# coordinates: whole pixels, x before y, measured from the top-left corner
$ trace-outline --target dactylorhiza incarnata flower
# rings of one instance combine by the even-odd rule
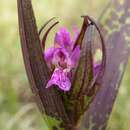
[[[84,18],[84,23],[83,25],[80,33],[76,30],[74,31],[74,35],[72,38],[68,30],[64,27],[60,28],[60,29],[55,35],[54,41],[53,46],[44,51],[44,58],[48,66],[52,73],[50,79],[47,84],[46,87],[47,88],[53,87],[57,87],[61,90],[66,91],[70,91],[70,90],[72,87],[72,81],[74,74],[75,71],[78,65],[81,53],[81,46],[83,39],[82,35],[84,36],[87,29],[88,24],[87,17]],[[94,64],[93,67],[93,74],[96,75],[96,73],[100,70],[101,66],[101,64]],[[43,39],[44,43],[46,40],[46,38],[49,32],[58,22],[56,22],[50,27]],[[53,18],[47,22],[47,24],[53,19]],[[41,30],[46,26],[46,23],[45,25]],[[80,43],[76,43],[79,42],[80,40]]]
[[[54,70],[50,80],[48,82],[46,87],[52,87],[50,86],[54,85],[58,86],[61,90],[65,91],[69,91],[71,87],[72,74],[72,70],[76,68],[80,57],[80,46],[78,45],[74,48],[75,43],[78,35],[78,33],[75,33],[75,35],[73,39],[71,39],[70,34],[67,30],[66,28],[61,28],[56,34],[55,36],[54,43],[53,47],[50,48],[46,50],[44,54],[46,62],[47,62],[48,67],[52,70],[54,67]]]

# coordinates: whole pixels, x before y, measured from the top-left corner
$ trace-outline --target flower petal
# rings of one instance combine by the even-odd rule
[[[71,83],[68,77],[67,78],[67,73],[62,69],[56,68],[53,73],[51,78],[48,82],[46,88],[52,87],[52,85],[57,85],[61,90],[65,91],[69,91],[71,87]]]
[[[96,75],[99,71],[101,68],[101,64],[94,64],[94,75]]]
[[[65,68],[67,67],[67,60],[69,56],[68,51],[67,53],[66,49],[62,48],[58,48],[54,50],[56,51],[54,53],[52,62],[54,66],[55,65],[56,67],[60,67],[58,66]]]
[[[46,61],[49,68],[51,68],[53,56],[54,54],[55,48],[51,47],[52,48],[49,48],[45,51],[44,56]]]
[[[60,30],[61,35],[63,39],[63,43],[66,47],[66,45],[70,45],[71,41],[70,34],[67,30],[66,28],[62,27]]]
[[[67,30],[66,28],[62,27],[58,33],[57,31],[54,42],[55,43],[55,47],[62,47],[68,50],[70,50],[71,40],[70,34]]]
[[[63,43],[63,39],[61,33],[59,32],[57,32],[55,36],[54,42],[54,46],[55,48],[60,47],[61,47]]]
[[[78,44],[77,46],[73,51],[70,57],[70,60],[68,61],[68,65],[70,68],[74,68],[77,64],[79,60],[80,56],[80,46]]]

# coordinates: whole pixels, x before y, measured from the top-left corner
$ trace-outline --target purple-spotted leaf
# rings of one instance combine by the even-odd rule
[[[112,4],[108,10],[107,10],[109,13],[108,18],[107,18],[101,22],[103,26],[107,53],[106,67],[103,79],[101,83],[101,87],[102,87],[98,93],[89,109],[86,113],[86,115],[84,119],[84,127],[93,130],[105,130],[107,125],[108,120],[110,116],[114,102],[118,93],[119,88],[127,63],[130,52],[130,38],[129,40],[130,32],[130,24],[129,20],[130,14],[130,1],[128,0],[124,0],[121,2],[118,0],[113,0]]]

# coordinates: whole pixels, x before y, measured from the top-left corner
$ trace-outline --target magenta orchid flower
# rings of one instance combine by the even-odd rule
[[[54,85],[58,86],[61,90],[65,91],[69,91],[71,87],[71,80],[72,70],[76,68],[80,57],[80,47],[78,44],[74,49],[74,45],[78,36],[76,32],[74,38],[75,39],[71,39],[70,34],[66,29],[67,28],[61,28],[59,32],[57,32],[55,36],[54,43],[53,47],[50,48],[45,51],[44,54],[45,59],[49,68],[52,70],[54,69],[53,73],[52,74],[51,78],[48,82],[46,87],[48,88]]]
[[[83,66],[81,67],[85,69],[81,71],[85,71],[86,71],[87,75],[85,74],[83,77],[83,81],[85,77],[90,75],[89,72],[96,77],[98,76],[96,76],[100,69],[105,68],[100,66],[102,65],[100,64],[96,65],[98,64],[93,63],[93,60],[91,52],[92,51],[89,45],[90,44],[83,44],[82,46],[83,38],[84,34],[85,36],[85,31],[88,26],[88,21],[84,20],[84,23],[80,33],[79,33],[76,28],[74,30],[74,34],[73,39],[71,36],[68,30],[64,27],[60,28],[60,29],[55,35],[54,42],[52,46],[46,50],[44,52],[44,58],[46,62],[48,67],[52,73],[50,78],[46,85],[46,88],[54,87],[56,86],[61,90],[66,91],[70,91],[71,87],[73,89],[75,82],[73,82],[74,74],[76,77],[75,71],[78,66],[79,62],[86,62],[83,60],[89,61],[88,65],[90,65],[91,70],[87,69]],[[59,22],[55,22],[48,30],[45,34],[42,40],[43,49],[45,49],[45,45],[46,39],[50,30]],[[54,19],[55,18],[52,18],[43,26],[39,32],[39,34],[41,33],[44,28],[50,21]],[[82,53],[85,51],[86,58],[89,54],[91,56],[87,59],[82,58],[84,54],[81,55],[81,51],[82,49]],[[84,50],[87,47],[89,51],[86,53],[86,50]],[[79,73],[81,76],[81,72]],[[88,62],[84,63],[87,64],[87,63]]]

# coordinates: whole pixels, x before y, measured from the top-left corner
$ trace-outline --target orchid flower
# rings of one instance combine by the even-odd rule
[[[61,28],[59,32],[57,32],[55,36],[54,43],[53,47],[52,47],[48,49],[44,52],[45,59],[49,68],[50,68],[52,71],[54,66],[54,71],[52,75],[50,80],[49,80],[47,84],[47,88],[51,87],[53,85],[57,85],[61,90],[65,91],[69,91],[71,87],[71,80],[72,70],[75,69],[78,63],[80,56],[80,47],[78,44],[74,49],[74,44],[76,41],[76,36],[75,39],[71,39],[70,34],[66,29],[67,28]]]
[[[53,71],[51,77],[46,86],[46,88],[48,88],[56,86],[61,90],[66,91],[70,91],[72,85],[72,81],[73,77],[72,78],[74,71],[72,70],[76,69],[79,61],[80,57],[81,46],[80,45],[76,45],[76,43],[78,39],[79,34],[76,30],[74,33],[74,35],[72,39],[71,36],[68,30],[64,27],[62,27],[55,35],[53,46],[44,51],[44,54],[43,54],[49,69],[52,71]],[[99,70],[100,66],[99,64],[98,66],[94,64],[93,70],[95,75],[96,75],[95,71],[96,72]],[[56,23],[52,25],[48,32],[49,32],[51,28],[57,24],[59,22],[56,22]],[[40,35],[42,31],[44,29],[42,28],[39,33]],[[54,19],[52,17],[52,19],[47,22],[47,23]],[[49,34],[47,33],[48,34],[44,36],[46,36]],[[45,39],[45,38],[46,37],[42,38]]]
[[[47,31],[43,37],[42,41],[43,51],[43,55],[48,67],[51,72],[51,76],[46,85],[46,89],[58,87],[59,89],[63,91],[68,92],[69,96],[70,97],[66,98],[66,95],[62,94],[64,102],[69,103],[68,108],[65,109],[68,111],[74,116],[75,122],[77,122],[81,116],[86,110],[90,103],[93,99],[97,92],[99,87],[97,84],[100,79],[101,81],[104,72],[106,55],[105,57],[105,50],[104,41],[101,33],[96,23],[88,16],[83,16],[84,20],[83,25],[81,29],[81,32],[74,32],[75,35],[74,35],[72,39],[71,36],[68,30],[64,27],[60,28],[60,29],[55,35],[54,41],[52,46],[46,50],[45,49],[45,45],[46,39],[50,31],[58,22],[55,22]],[[95,26],[99,34],[101,39],[102,53],[102,60],[100,64],[95,63],[93,59],[91,35],[93,26]],[[48,23],[52,21],[55,18],[52,18],[40,29],[39,34],[40,35],[42,31]],[[86,99],[86,97],[90,97],[91,101],[81,104],[81,98],[83,103]],[[77,106],[79,106],[78,108],[77,110]]]

